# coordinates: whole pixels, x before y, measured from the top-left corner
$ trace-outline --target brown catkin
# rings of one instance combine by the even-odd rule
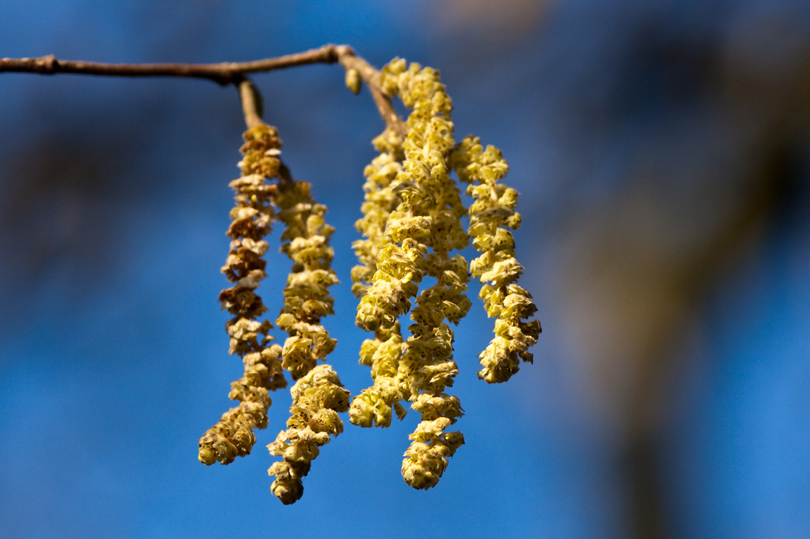
[[[229,184],[235,192],[235,206],[230,213],[232,221],[226,235],[232,238],[229,254],[222,271],[234,285],[222,291],[219,298],[223,308],[235,316],[225,324],[230,340],[229,353],[241,355],[245,369],[243,377],[231,384],[230,399],[240,401],[239,406],[231,409],[200,439],[198,459],[208,466],[217,461],[227,465],[237,457],[249,454],[256,440],[253,430],[267,427],[267,412],[271,404],[269,391],[287,386],[281,367],[281,347],[277,345],[267,346],[272,339],[266,334],[272,326],[268,320],[260,322],[256,319],[267,310],[256,290],[264,277],[266,264],[262,257],[269,247],[263,239],[270,232],[274,214],[272,203],[276,193],[276,186],[266,183],[278,174],[280,163],[277,156],[281,143],[274,128],[263,124],[247,131],[244,135],[245,143],[241,150],[245,158],[239,163],[243,175]]]

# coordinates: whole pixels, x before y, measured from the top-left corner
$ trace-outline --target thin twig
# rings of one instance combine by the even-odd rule
[[[244,77],[238,84],[239,93],[246,125],[249,129],[263,124],[262,116],[263,114],[263,107],[261,95],[250,79]]]
[[[208,79],[223,85],[231,84],[239,81],[245,74],[263,72],[297,66],[318,63],[330,64],[339,61],[336,52],[337,46],[329,44],[316,49],[294,54],[248,62],[229,62],[209,64],[178,64],[174,63],[152,64],[112,64],[80,61],[58,60],[52,55],[36,58],[11,59],[7,58],[0,60],[0,72],[21,72],[47,74],[67,73],[106,76],[139,77],[184,77]]]
[[[389,98],[383,94],[381,87],[381,76],[379,71],[374,68],[366,61],[362,58],[355,55],[354,51],[349,47],[345,46],[337,46],[336,51],[338,62],[347,70],[354,69],[358,72],[370,91],[380,114],[388,127],[404,137],[406,131],[406,126],[395,110]]]
[[[387,127],[403,135],[405,131],[405,125],[396,113],[389,99],[380,91],[380,73],[360,57],[356,56],[352,48],[348,46],[328,44],[320,48],[289,55],[246,62],[231,62],[208,64],[179,64],[175,63],[155,64],[112,64],[80,61],[60,60],[52,55],[36,58],[0,59],[0,72],[18,72],[50,75],[63,73],[104,76],[139,77],[180,77],[212,80],[222,85],[239,85],[247,74],[264,72],[298,66],[319,63],[331,64],[338,62],[346,69],[356,69],[368,88]]]

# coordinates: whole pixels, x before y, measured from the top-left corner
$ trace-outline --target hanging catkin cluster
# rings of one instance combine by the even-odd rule
[[[470,242],[459,221],[466,213],[455,183],[450,177],[446,159],[453,146],[452,104],[435,70],[412,64],[407,70],[405,60],[396,60],[382,70],[382,88],[390,96],[397,95],[412,111],[407,122],[407,135],[402,144],[403,161],[400,168],[391,164],[386,186],[377,190],[367,188],[365,208],[383,215],[371,195],[387,190],[398,198],[396,209],[388,196],[384,199],[389,213],[383,238],[369,215],[357,224],[378,251],[372,282],[358,308],[357,323],[364,329],[375,332],[375,339],[366,341],[361,352],[361,363],[371,365],[374,385],[355,398],[350,413],[351,421],[362,426],[389,426],[391,417],[391,405],[400,406],[398,400],[409,399],[412,408],[421,414],[421,421],[410,438],[412,442],[405,455],[401,471],[405,481],[414,488],[426,489],[436,485],[447,465],[447,460],[464,441],[460,432],[445,432],[462,414],[459,399],[444,392],[458,372],[452,357],[454,335],[447,322],[458,323],[471,306],[465,295],[468,277],[466,260],[460,255],[450,256],[450,251],[463,248]],[[411,312],[410,336],[403,344],[396,318],[408,311],[414,298],[417,305]],[[385,152],[372,163],[370,177],[374,179],[378,161],[388,165],[395,152]],[[417,296],[418,285],[426,275],[438,281]]]
[[[269,246],[263,239],[270,232],[274,214],[271,203],[276,193],[276,186],[266,183],[278,174],[280,162],[277,157],[281,143],[274,128],[263,125],[249,130],[244,134],[245,144],[241,150],[244,156],[240,164],[243,175],[229,184],[235,192],[235,205],[230,214],[232,221],[227,233],[232,239],[229,255],[222,271],[234,285],[222,291],[219,299],[225,309],[235,317],[225,324],[230,340],[230,353],[242,356],[245,369],[243,378],[231,384],[230,399],[241,401],[241,405],[226,412],[218,423],[206,432],[199,442],[199,460],[208,466],[217,461],[227,465],[237,457],[249,454],[256,440],[253,430],[267,427],[267,412],[271,404],[268,391],[287,386],[281,368],[281,348],[277,345],[267,346],[272,337],[264,337],[272,326],[269,321],[260,322],[256,319],[267,310],[259,296],[255,291],[265,276],[266,263],[262,258]]]
[[[344,430],[339,414],[348,410],[350,423],[363,427],[389,427],[394,413],[400,420],[406,416],[405,403],[421,415],[400,470],[407,484],[420,490],[435,487],[464,438],[460,432],[448,430],[463,414],[459,399],[447,392],[459,370],[453,356],[454,333],[449,324],[458,324],[472,306],[465,293],[471,274],[482,282],[480,295],[489,316],[495,318],[495,336],[480,356],[479,378],[491,383],[507,381],[519,368],[520,360],[532,362],[531,348],[541,331],[539,321],[527,321],[536,311],[530,294],[516,283],[524,268],[516,260],[511,230],[520,226],[516,191],[499,182],[509,169],[499,150],[470,136],[456,144],[453,137],[452,103],[436,70],[396,58],[379,73],[361,62],[347,68],[346,86],[358,94],[362,79],[373,85],[378,106],[397,96],[410,111],[405,127],[392,108],[383,115],[389,127],[372,142],[379,154],[365,169],[363,216],[354,224],[364,237],[352,244],[359,263],[351,270],[352,291],[359,300],[355,323],[374,335],[361,344],[360,363],[370,367],[373,384],[351,399],[332,366],[321,363],[337,344],[320,322],[323,317],[334,313],[334,301],[328,289],[339,281],[331,266],[334,254],[329,242],[334,229],[324,222],[326,207],[313,200],[310,183],[293,180],[280,158],[281,142],[275,129],[260,122],[257,110],[244,107],[250,128],[245,134],[241,177],[230,183],[236,194],[228,235],[233,239],[224,272],[233,285],[220,294],[220,302],[234,316],[226,325],[230,340],[230,353],[242,356],[245,376],[233,383],[229,397],[240,402],[200,439],[199,461],[226,464],[249,453],[256,440],[253,430],[267,427],[270,391],[287,386],[283,371],[290,371],[292,403],[286,426],[267,447],[270,453],[283,459],[270,467],[271,491],[285,504],[295,503],[303,494],[303,480],[322,447]],[[263,239],[277,220],[284,224],[281,251],[293,261],[276,325],[288,334],[283,345],[271,345],[270,322],[258,319],[267,310],[256,291],[265,274],[268,245]],[[458,252],[471,242],[481,255],[469,264]],[[464,206],[453,169],[474,200],[469,210]],[[410,317],[409,336],[403,336],[400,317]],[[465,232],[462,220],[469,217],[469,229]],[[422,282],[436,282],[419,291]]]
[[[220,293],[221,304],[235,317],[225,324],[230,340],[230,353],[242,355],[246,371],[242,379],[232,383],[230,398],[242,403],[229,411],[200,441],[199,460],[208,465],[218,461],[225,465],[249,453],[255,442],[254,429],[267,427],[267,412],[271,402],[268,392],[288,385],[282,371],[287,369],[296,382],[291,389],[293,400],[287,427],[268,448],[271,453],[284,458],[268,471],[277,478],[270,489],[286,504],[299,500],[303,492],[302,477],[306,475],[319,448],[344,429],[337,413],[348,410],[349,395],[330,365],[315,366],[335,349],[336,342],[319,322],[323,316],[334,313],[333,300],[327,288],[339,281],[330,265],[334,254],[328,241],[334,230],[323,220],[327,209],[313,200],[308,182],[292,180],[279,158],[281,143],[275,128],[262,124],[245,132],[244,159],[239,163],[243,175],[229,184],[235,191],[236,205],[230,215],[232,222],[227,233],[233,239],[223,272],[234,285]],[[271,322],[257,320],[267,309],[255,291],[265,274],[266,262],[261,258],[269,248],[263,238],[270,232],[273,221],[281,221],[285,226],[281,249],[294,263],[284,291],[284,303],[276,324],[289,335],[283,346],[269,345]]]

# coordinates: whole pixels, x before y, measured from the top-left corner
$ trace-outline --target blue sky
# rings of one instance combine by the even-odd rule
[[[398,470],[416,414],[386,430],[347,427],[314,461],[301,502],[285,508],[270,494],[267,469],[274,460],[264,448],[283,426],[290,397],[284,390],[275,394],[268,429],[259,433],[254,453],[227,466],[204,467],[196,460],[197,440],[229,406],[228,385],[242,374],[239,359],[227,355],[226,317],[215,299],[227,282],[219,271],[227,253],[227,218],[243,126],[236,91],[203,81],[167,80],[138,81],[0,74],[0,198],[13,191],[15,171],[38,167],[51,143],[81,155],[88,169],[53,169],[28,217],[4,225],[19,239],[2,256],[0,355],[0,523],[5,537],[207,537],[227,534],[314,537],[412,536],[601,538],[626,537],[629,525],[615,432],[592,407],[571,336],[591,328],[567,328],[559,276],[568,246],[560,244],[565,211],[618,198],[625,186],[623,160],[671,114],[670,103],[655,88],[657,71],[629,91],[614,78],[637,54],[626,30],[674,7],[670,2],[651,2],[646,11],[632,2],[559,2],[551,16],[504,38],[500,27],[452,25],[436,10],[452,2],[266,3],[239,1],[118,2],[13,0],[0,3],[0,57],[43,56],[115,62],[248,60],[294,52],[328,43],[348,43],[378,67],[396,55],[440,68],[454,102],[457,134],[472,132],[502,148],[513,169],[507,178],[522,194],[524,225],[517,235],[518,254],[528,269],[523,281],[536,297],[544,329],[534,357],[509,384],[488,386],[476,378],[477,355],[489,342],[491,324],[477,303],[457,330],[455,356],[461,370],[453,389],[467,413],[458,424],[466,439],[437,488],[424,493],[405,486]],[[788,220],[772,226],[707,288],[677,346],[657,453],[667,495],[668,521],[677,537],[810,537],[810,405],[810,278],[808,195],[803,190]],[[371,383],[368,369],[357,364],[357,350],[366,335],[352,324],[356,302],[349,291],[354,219],[358,219],[363,167],[374,155],[369,142],[383,127],[366,92],[355,98],[343,86],[343,73],[337,66],[315,66],[254,77],[266,100],[266,119],[280,129],[286,163],[329,205],[328,221],[335,226],[336,314],[323,322],[340,343],[330,360],[353,395]],[[759,13],[756,2],[737,2],[734,19],[706,29],[696,1],[676,10],[691,33],[724,36]],[[273,313],[289,262],[278,254],[260,291]],[[92,174],[101,182],[74,193],[59,183]],[[804,132],[798,176],[807,181],[810,152]],[[617,96],[630,92],[634,107],[608,113]],[[801,40],[810,32],[810,16],[795,23]]]

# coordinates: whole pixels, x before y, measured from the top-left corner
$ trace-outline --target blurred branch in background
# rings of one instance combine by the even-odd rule
[[[675,537],[679,529],[662,472],[667,465],[659,451],[677,362],[685,360],[683,343],[688,329],[695,326],[716,285],[762,248],[797,200],[807,196],[807,140],[810,129],[810,15],[787,1],[759,7],[750,3],[655,2],[644,5],[602,1],[586,16],[577,2],[561,2],[549,9],[533,63],[521,62],[523,84],[532,88],[527,110],[543,110],[533,128],[539,140],[559,139],[560,170],[580,172],[574,182],[562,183],[558,189],[568,204],[550,209],[561,200],[538,201],[534,215],[554,211],[559,260],[556,280],[574,357],[578,358],[593,416],[616,435],[616,472],[624,483],[625,507],[633,538]],[[439,2],[440,20],[456,28],[447,42],[456,42],[446,63],[482,62],[466,57],[465,37],[496,40],[505,33],[480,31],[501,21],[510,28],[510,40],[520,40],[539,18],[540,4],[511,1],[498,18],[472,0]]]

